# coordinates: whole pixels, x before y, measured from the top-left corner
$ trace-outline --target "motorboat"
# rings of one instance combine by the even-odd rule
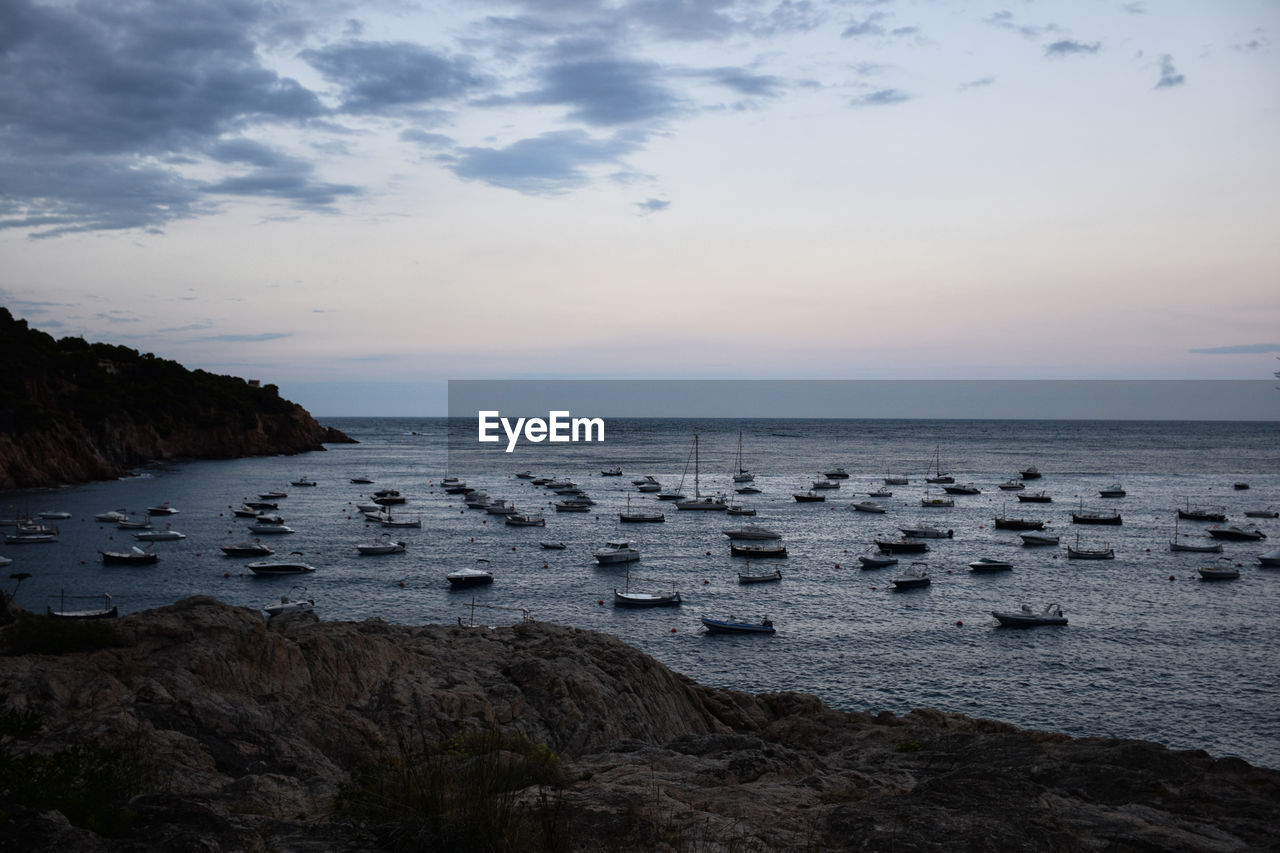
[[[505,516],[504,524],[508,526],[525,527],[545,527],[546,523],[545,517],[536,515],[518,513]]]
[[[104,564],[123,564],[132,565],[153,564],[159,561],[159,555],[153,551],[142,549],[132,545],[129,551],[99,551]]]
[[[890,554],[903,553],[921,553],[929,550],[928,544],[920,540],[904,539],[897,540],[876,540],[875,544],[882,553]]]
[[[1021,502],[1046,503],[1052,502],[1052,497],[1041,490],[1040,492],[1030,493],[1021,492],[1015,496]]]
[[[838,480],[824,479],[816,480],[811,483],[811,489],[817,490],[832,489],[838,489],[841,485]]]
[[[682,599],[673,582],[671,593],[663,593],[634,592],[630,590],[630,572],[628,571],[623,592],[614,588],[614,606],[635,607],[674,606],[682,603]]]
[[[662,488],[661,484],[657,482],[645,483],[637,486],[637,491],[644,493],[649,493],[660,492]],[[678,499],[684,496],[679,496],[671,499]]]
[[[621,467],[616,467],[609,469],[601,470],[601,476],[620,477],[624,474]]]
[[[1265,567],[1270,567],[1275,568],[1280,567],[1280,549],[1274,549],[1258,556],[1260,566]]]
[[[273,501],[289,497],[288,494],[282,491],[277,490],[273,490],[258,494],[259,499],[266,501]]]
[[[1025,546],[1055,546],[1059,544],[1060,540],[1059,536],[1055,535],[1034,533],[1019,534]]]
[[[730,552],[732,556],[736,556],[752,558],[777,557],[787,557],[787,547],[779,542],[766,542],[740,543],[730,540]]]
[[[825,495],[818,494],[812,490],[806,493],[800,493],[792,494],[796,502],[823,502],[827,499]]]
[[[379,519],[379,523],[382,527],[397,528],[421,528],[422,522],[420,517],[416,517],[411,519],[405,518],[393,518],[389,513],[384,517]]]
[[[720,531],[725,535],[733,539],[756,540],[780,540],[782,535],[770,529],[754,524],[749,524],[736,528],[728,528]]]
[[[66,520],[72,518],[72,513],[63,511],[44,511],[37,513],[37,518],[44,520]]]
[[[115,523],[128,520],[129,517],[126,511],[123,509],[108,511],[94,515],[95,520],[100,522]]]
[[[844,468],[838,466],[822,472],[823,476],[830,480],[848,479],[850,476]]]
[[[994,528],[999,529],[1022,530],[1039,530],[1043,529],[1045,522],[1040,520],[999,516],[994,518]]]
[[[314,610],[314,600],[307,598],[291,598],[288,594],[280,596],[279,601],[272,602],[262,607],[269,618],[286,613],[299,612],[309,612]]]
[[[550,550],[564,550],[566,547],[565,543],[561,542],[541,542],[540,544],[543,549]]]
[[[640,559],[640,552],[631,546],[628,540],[611,540],[605,546],[593,552],[593,556],[599,565],[609,565],[636,561]]]
[[[7,544],[15,545],[28,544],[40,544],[56,542],[59,539],[57,533],[47,532],[42,533],[30,532],[19,532],[14,534],[4,534],[4,539]]]
[[[535,476],[531,471],[527,470],[518,472],[514,475],[517,479],[528,480],[533,480]]]
[[[884,488],[876,488],[867,492],[867,496],[873,498],[888,498],[893,496],[893,492]]]
[[[1116,483],[1099,490],[1099,496],[1103,498],[1117,498],[1126,496],[1127,492],[1120,484]]]
[[[594,502],[588,498],[582,497],[575,497],[555,502],[554,505],[556,512],[588,512]]]
[[[502,500],[493,500],[486,504],[484,508],[487,514],[500,515],[509,515],[517,513],[514,503],[510,503]]]
[[[372,543],[360,544],[356,546],[360,555],[382,555],[398,553],[405,553],[407,544],[403,541],[392,540],[389,534],[384,534],[381,538]]]
[[[45,609],[47,616],[55,618],[84,620],[118,618],[118,607],[112,603],[112,595],[104,593],[100,596],[68,596],[62,594],[57,595],[61,606],[56,610],[49,606]],[[65,601],[67,597],[78,599],[82,598],[103,599],[103,606],[99,608],[94,608],[75,610],[66,609]]]
[[[1238,579],[1240,575],[1239,569],[1227,558],[1221,558],[1218,562],[1212,565],[1199,567],[1198,572],[1202,580],[1210,581]]]
[[[925,563],[917,562],[911,564],[903,573],[895,577],[891,581],[895,589],[899,590],[924,587],[930,585],[931,580]]]
[[[887,512],[885,507],[873,501],[862,501],[851,504],[852,508],[857,511],[870,513],[881,514]]]
[[[312,480],[305,476],[303,476],[296,480],[291,481],[290,485],[297,487],[314,487],[318,485],[317,481]]]
[[[1045,606],[1038,614],[1028,605],[1022,605],[1018,611],[990,611],[1002,627],[1029,627],[1049,625],[1067,625],[1068,621],[1058,604],[1052,603]]]
[[[0,567],[6,567],[12,564],[13,560],[11,558],[0,556]]]
[[[755,486],[747,486],[745,487],[735,489],[735,493],[748,495],[753,494],[761,494],[763,490]]]
[[[1266,535],[1258,528],[1247,529],[1236,526],[1229,526],[1224,528],[1214,527],[1209,529],[1208,533],[1215,538],[1228,540],[1245,541],[1250,541],[1266,539]]]
[[[701,621],[709,634],[775,634],[774,625],[768,617],[764,617],[758,622],[749,622],[730,616],[723,620],[702,616]]]
[[[925,525],[919,525],[911,527],[898,527],[904,538],[911,539],[932,539],[953,538],[955,532],[950,529],[944,531],[937,528]]]
[[[134,534],[135,538],[142,541],[174,541],[186,538],[186,535],[167,526],[162,530],[152,530],[139,532]]]
[[[1008,480],[997,485],[999,489],[1007,491],[1020,491],[1025,489],[1025,485],[1023,482],[1016,480]]]
[[[1238,490],[1248,490],[1250,487],[1250,483],[1242,481],[1237,482],[1233,483],[1233,489]]]
[[[398,490],[392,489],[382,489],[374,492],[371,501],[382,506],[399,505],[407,502],[407,498],[401,494]],[[467,487],[464,485],[445,490],[450,493],[467,495],[477,490]]]
[[[766,574],[751,574],[749,570],[746,574],[739,572],[738,577],[739,584],[749,584],[779,581],[783,578],[780,570],[775,569],[774,571]]]
[[[245,565],[256,575],[277,575],[302,574],[314,572],[315,568],[304,562],[290,559],[291,560],[263,561],[252,562]],[[294,551],[290,556],[301,557],[303,553]]]
[[[274,554],[273,549],[257,541],[246,541],[229,545],[219,546],[225,555],[231,557],[244,557],[267,556]]]
[[[969,495],[980,494],[981,490],[972,483],[949,485],[944,486],[944,492],[956,495]]]
[[[278,509],[279,505],[277,502],[260,500],[256,501],[245,501],[244,506],[257,510],[273,510]]]
[[[968,564],[969,569],[975,573],[988,573],[1012,570],[1013,565],[1009,562],[987,557],[983,557]]]
[[[1035,466],[1029,466],[1021,471],[1020,470],[1020,475],[1023,480],[1039,479],[1042,475]]]
[[[154,516],[171,515],[176,514],[180,511],[172,507],[167,502],[161,505],[148,507],[147,510],[148,515]]]
[[[863,569],[878,569],[898,564],[899,560],[895,557],[887,555],[864,555],[857,558]]]
[[[488,493],[478,490],[466,495],[463,500],[465,506],[474,509],[484,509],[490,504],[491,500]],[[373,504],[374,507],[380,509],[382,504]]]
[[[476,567],[457,570],[446,575],[447,580],[452,588],[463,588],[491,584],[494,580],[494,576],[489,568],[489,561],[484,559],[478,559]]]
[[[747,517],[752,517],[757,515],[757,510],[740,504],[729,504],[726,510],[727,515]]]
[[[372,484],[374,481],[366,475],[360,475],[355,477],[350,478],[349,482],[352,484]]]
[[[257,518],[261,511],[243,504],[241,507],[233,509],[233,516],[240,518]]]
[[[248,527],[249,531],[258,534],[278,535],[295,533],[294,529],[282,523],[259,520]]]
[[[1270,507],[1263,509],[1259,509],[1245,510],[1243,514],[1247,517],[1260,518],[1280,518],[1280,513]]]

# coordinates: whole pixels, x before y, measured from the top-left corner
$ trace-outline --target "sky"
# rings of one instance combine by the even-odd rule
[[[902,2],[898,0],[469,0],[458,2],[8,0],[0,5],[0,305],[50,334],[118,343],[207,370],[264,380],[320,416],[443,414],[447,379],[1268,379],[1280,365],[1280,3],[1258,2]]]

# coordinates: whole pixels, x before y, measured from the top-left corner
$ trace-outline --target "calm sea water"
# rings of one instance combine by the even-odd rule
[[[18,603],[40,610],[63,595],[110,593],[126,614],[201,593],[257,608],[303,582],[321,618],[509,624],[525,609],[533,618],[615,634],[702,683],[756,692],[790,690],[814,693],[836,708],[901,711],[925,705],[1070,734],[1142,738],[1280,768],[1280,571],[1259,568],[1255,556],[1280,545],[1280,521],[1243,517],[1244,509],[1280,507],[1280,430],[1275,423],[1068,422],[1017,421],[609,420],[605,445],[536,445],[512,455],[449,449],[442,419],[330,419],[362,443],[305,455],[154,466],[127,480],[0,495],[2,517],[48,510],[72,512],[56,544],[0,547],[14,562],[4,573],[28,572]],[[318,572],[299,578],[258,578],[217,548],[252,536],[230,508],[270,488],[287,491],[279,510],[296,534],[264,538],[282,557],[299,550]],[[740,499],[760,512],[754,520],[682,511],[636,491],[629,481],[646,473],[677,486],[697,433],[702,491],[729,491],[741,431],[744,461],[764,493]],[[1225,542],[1225,555],[1243,567],[1237,581],[1203,582],[1195,570],[1217,556],[1169,551],[1178,505],[1224,506],[1231,523],[1257,524],[1270,537],[1264,542]],[[893,569],[859,570],[856,558],[902,526],[920,522],[955,531],[924,554],[935,582],[924,591],[891,592]],[[167,500],[181,512],[168,520],[188,538],[156,545],[162,560],[153,567],[102,566],[97,550],[132,544],[132,534],[92,520],[95,513],[122,507],[134,512]],[[643,552],[631,582],[649,588],[676,583],[686,602],[679,608],[630,611],[609,604],[627,570],[596,567],[590,552],[616,537],[630,540]],[[751,520],[783,532],[790,556],[751,569],[782,568],[782,583],[741,586],[735,580],[745,561],[730,556],[722,529]],[[398,489],[410,499],[398,514],[422,519],[422,528],[391,531],[409,547],[400,555],[361,558],[354,547],[382,535],[354,507],[382,486]],[[1067,542],[1114,547],[1115,561],[1067,561],[1064,548],[1023,548],[1016,532],[992,529],[995,514],[1042,518]],[[513,528],[439,490],[446,473],[548,518],[547,528]],[[524,469],[575,479],[599,503],[590,514],[555,513],[549,492],[513,476]],[[937,465],[983,490],[948,509],[922,509],[923,475]],[[1060,602],[1071,622],[1067,628],[998,629],[989,611]],[[705,636],[698,616],[771,616],[777,636]],[[489,560],[497,582],[479,590],[451,591],[443,575],[482,558]],[[1053,504],[1023,504],[996,486],[1032,464],[1045,474],[1027,487],[1053,495]],[[823,469],[839,465],[853,475],[822,504],[794,502]],[[893,486],[884,516],[849,509],[888,473],[910,477],[909,486]],[[1073,526],[1070,511],[1079,507],[1120,510],[1122,527]],[[664,524],[620,525],[616,516],[628,505],[666,512]],[[997,575],[971,575],[966,564],[983,555],[1009,560],[1016,568]],[[1128,496],[1101,500],[1097,490],[1116,481]],[[1180,522],[1180,533],[1202,535],[1207,524]],[[320,482],[316,489],[289,486],[302,475]],[[600,470],[616,464],[625,477],[601,477]],[[542,540],[563,541],[564,551],[542,550]],[[359,473],[376,480],[373,486],[349,484]]]

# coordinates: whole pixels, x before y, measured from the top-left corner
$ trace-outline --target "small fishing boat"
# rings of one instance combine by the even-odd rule
[[[1019,534],[1025,546],[1043,546],[1058,545],[1060,540],[1058,535],[1029,533],[1027,534]]]
[[[819,480],[813,481],[810,488],[816,490],[831,489],[838,489],[841,485],[838,480],[823,479]]]
[[[764,542],[742,543],[730,541],[730,555],[750,558],[763,557],[776,558],[787,557],[787,547],[779,542]]]
[[[1016,495],[1017,499],[1021,502],[1046,503],[1052,502],[1052,497],[1044,491],[1032,493],[1020,493]]]
[[[873,555],[860,556],[857,558],[863,569],[878,569],[898,564],[898,558],[888,555]]]
[[[247,568],[251,570],[254,574],[267,576],[293,574],[301,574],[313,572],[317,569],[299,560],[279,560],[277,561],[259,561],[246,564]],[[296,557],[302,557],[302,552],[294,552],[290,555]]]
[[[117,529],[148,529],[152,528],[152,521],[148,518],[140,520],[121,520],[116,523]]]
[[[1084,511],[1082,507],[1079,511],[1072,511],[1072,523],[1092,525],[1108,525],[1117,526],[1122,524],[1122,518],[1119,512]]]
[[[630,506],[630,498],[628,495],[626,509],[618,514],[620,523],[660,523],[665,522],[665,515],[661,512],[641,510],[632,510]]]
[[[1103,498],[1115,498],[1124,497],[1128,494],[1120,484],[1116,483],[1099,490],[1099,496]]]
[[[994,518],[994,528],[999,529],[1024,530],[1042,530],[1046,522],[1039,520],[998,516]]]
[[[159,561],[159,555],[153,551],[142,549],[132,545],[129,551],[99,551],[104,564],[117,564],[134,565],[153,564]]]
[[[46,614],[50,617],[64,619],[75,619],[82,620],[116,618],[118,614],[118,607],[112,603],[112,595],[104,593],[100,596],[68,596],[61,594],[52,597],[57,598],[60,603],[59,609],[55,610],[49,605],[46,610]],[[67,610],[65,604],[66,598],[79,599],[94,599],[103,598],[103,607],[77,610]]]
[[[975,573],[989,573],[1012,570],[1013,565],[1009,562],[987,557],[983,557],[968,564],[969,569]]]
[[[729,504],[726,510],[727,515],[745,517],[752,517],[757,515],[757,510],[740,504]]]
[[[903,573],[893,578],[891,582],[896,590],[924,587],[930,585],[931,581],[927,568],[927,563],[917,562],[910,565]]]
[[[39,533],[35,532],[20,532],[13,534],[4,533],[4,539],[7,544],[15,545],[28,544],[43,544],[56,542],[58,537],[56,533],[48,532]]]
[[[781,571],[776,569],[772,572],[765,574],[751,574],[749,570],[749,563],[747,574],[738,571],[738,582],[741,584],[748,584],[778,581],[782,579]]]
[[[775,634],[775,629],[772,622],[767,616],[762,618],[760,622],[748,622],[731,615],[723,620],[702,616],[701,621],[709,634]]]
[[[393,518],[389,512],[386,516],[379,519],[379,524],[384,527],[395,528],[421,528],[422,524],[421,517],[410,518]]]
[[[1198,567],[1198,572],[1202,580],[1210,581],[1238,579],[1240,575],[1239,569],[1227,558],[1221,558],[1216,564]]]
[[[312,480],[305,476],[303,476],[296,480],[291,481],[290,485],[298,487],[314,487],[318,485],[317,481]]]
[[[1024,604],[1018,611],[1005,612],[1001,611],[990,611],[1002,627],[1029,627],[1049,625],[1055,625],[1066,626],[1068,622],[1059,605],[1054,602],[1045,606],[1043,610],[1037,613],[1029,606]]]
[[[360,555],[381,555],[399,553],[404,553],[406,549],[406,542],[392,540],[389,534],[384,534],[378,540],[372,543],[360,544],[356,546]]]
[[[1175,517],[1175,531],[1170,543],[1170,550],[1176,552],[1217,553],[1221,553],[1223,549],[1221,542],[1206,541],[1197,543],[1187,541],[1186,535],[1179,533],[1177,520]]]
[[[1020,491],[1025,489],[1025,484],[1017,480],[1008,480],[997,485],[999,489],[1007,491]]]
[[[506,526],[527,527],[545,527],[546,523],[546,519],[541,516],[526,514],[512,514],[506,516],[504,522]]]
[[[635,607],[674,606],[682,603],[682,599],[674,584],[670,593],[656,593],[636,592],[630,591],[630,572],[628,571],[623,592],[614,589],[614,606]]]
[[[615,468],[606,469],[601,471],[601,476],[616,477],[620,477],[623,475],[623,471],[621,467],[613,467]]]
[[[1257,528],[1247,529],[1236,526],[1221,528],[1215,526],[1207,531],[1211,536],[1219,539],[1241,541],[1253,541],[1267,539],[1266,534]]]
[[[888,498],[893,496],[893,492],[884,488],[876,488],[867,492],[867,496],[873,498]]]
[[[827,496],[818,494],[811,490],[806,493],[800,493],[792,494],[796,502],[824,502]]]
[[[782,538],[781,534],[767,528],[753,524],[747,524],[741,527],[722,529],[722,533],[732,539],[759,540],[778,540]]]
[[[921,553],[929,550],[928,544],[922,540],[901,539],[892,541],[882,540],[875,540],[875,545],[885,554],[905,553]]]
[[[1075,546],[1067,545],[1068,559],[1100,560],[1114,559],[1114,550],[1106,543],[1102,543],[1102,547],[1090,548],[1081,548],[1079,538],[1077,535]]]
[[[852,508],[857,511],[876,514],[882,514],[886,512],[885,507],[872,501],[862,501],[851,504]]]
[[[1280,518],[1280,512],[1268,507],[1264,509],[1259,509],[1245,510],[1243,514],[1247,517],[1262,518]]]
[[[954,507],[954,500],[950,498],[932,497],[926,492],[926,496],[920,499],[921,506],[925,508],[945,508]]]
[[[949,529],[945,531],[926,525],[918,525],[910,527],[898,527],[904,538],[909,539],[932,539],[953,538],[954,534],[953,530]]]
[[[37,513],[37,517],[43,520],[66,520],[72,518],[72,513],[61,511],[44,511]]]
[[[543,549],[550,550],[564,550],[566,547],[565,543],[561,542],[541,542],[540,544]]]

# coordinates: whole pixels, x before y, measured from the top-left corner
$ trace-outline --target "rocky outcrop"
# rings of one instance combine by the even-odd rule
[[[337,429],[323,427],[302,407],[280,397],[274,386],[187,369],[176,363],[128,349],[71,338],[56,341],[0,309],[0,362],[6,365],[7,382],[0,389],[0,490],[109,479],[124,475],[130,469],[150,462],[194,458],[203,459],[298,453],[324,449],[323,444],[354,441]]]
[[[562,829],[555,849],[628,850],[972,849],[1247,850],[1280,846],[1280,772],[1195,752],[1177,752],[1146,742],[1071,738],[925,709],[901,716],[838,712],[800,694],[753,695],[701,686],[608,635],[533,622],[499,629],[327,622],[300,613],[266,623],[257,612],[199,597],[116,621],[122,645],[83,654],[0,656],[0,692],[8,711],[31,712],[44,722],[39,733],[14,748],[47,752],[73,744],[129,741],[160,771],[163,782],[131,803],[137,822],[128,835],[109,839],[69,823],[56,812],[0,802],[0,836],[75,850],[181,849],[199,840],[204,850],[335,850],[371,844],[343,830],[331,812],[334,793],[362,761],[396,754],[399,744],[445,741],[464,729],[503,732],[546,745],[562,757],[565,773],[553,796]]]

